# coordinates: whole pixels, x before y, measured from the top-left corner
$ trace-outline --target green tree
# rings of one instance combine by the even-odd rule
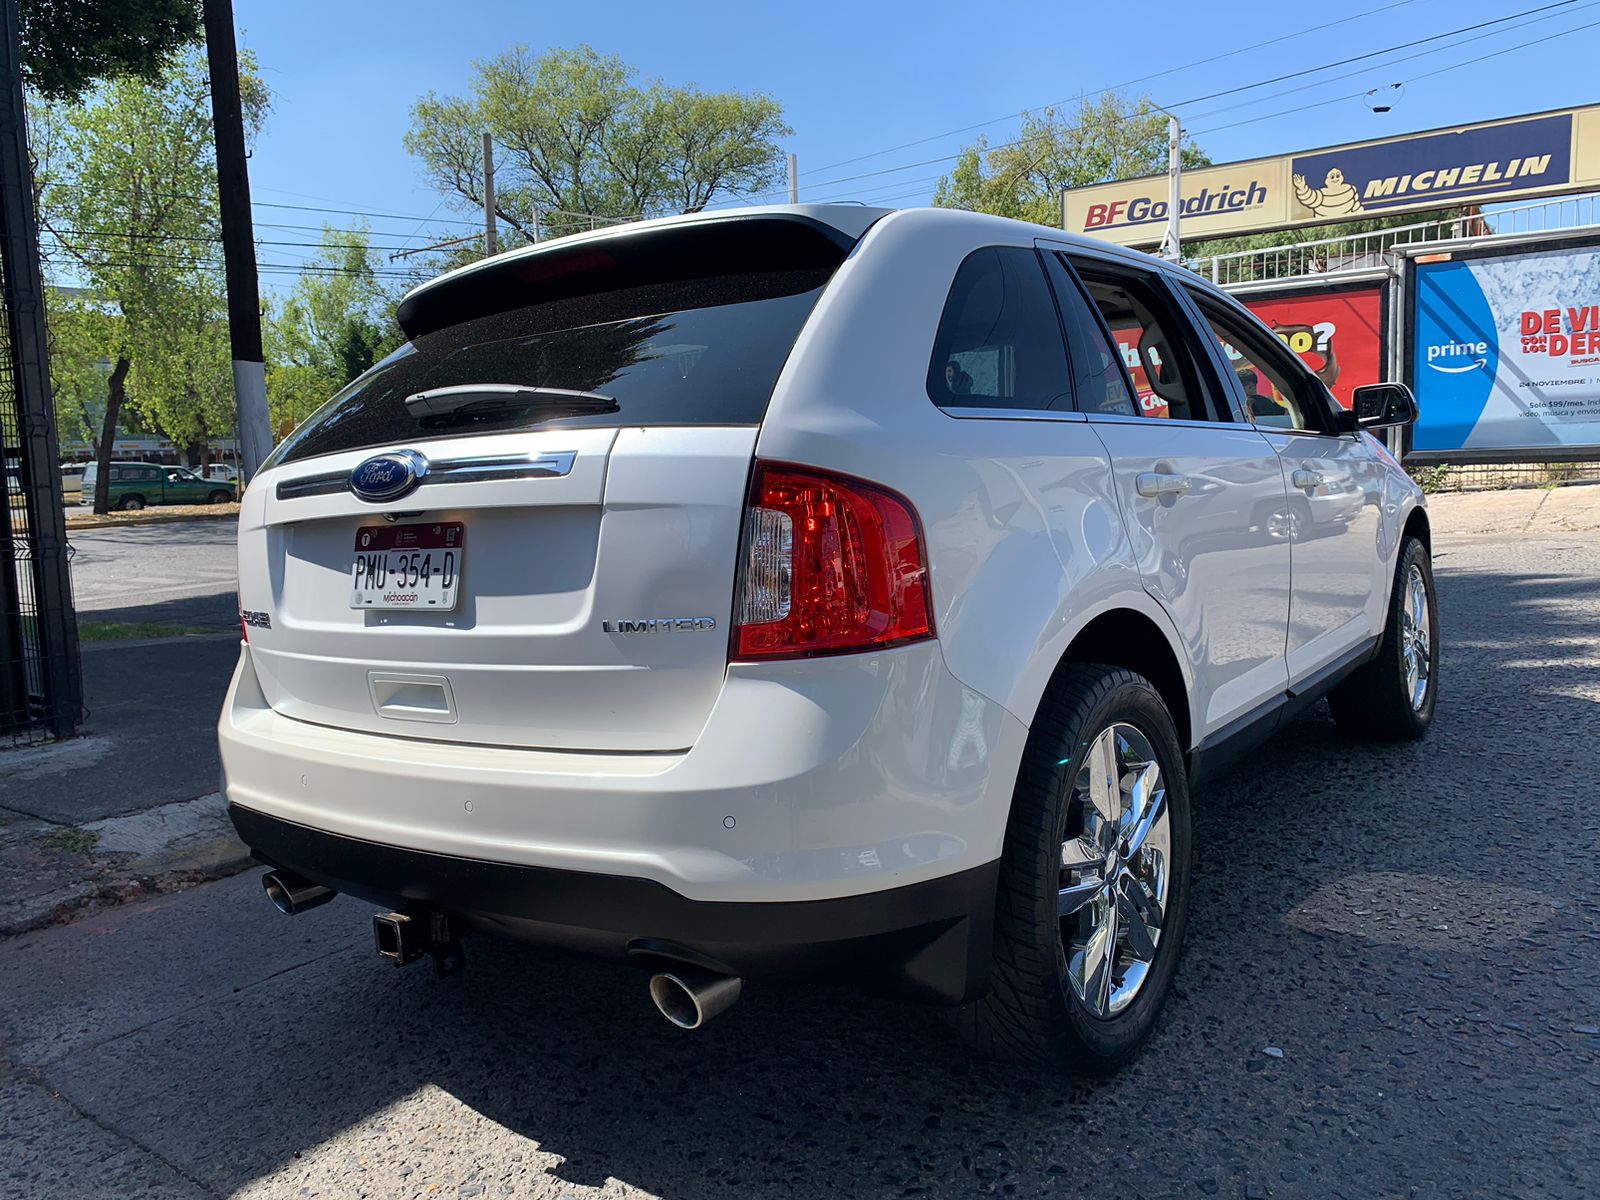
[[[77,289],[60,289],[47,296],[50,343],[50,371],[58,434],[61,441],[87,441],[92,447],[98,444],[112,363],[105,357],[104,348],[115,343],[115,332],[108,327],[120,320],[119,316]]]
[[[1052,108],[1024,115],[1018,137],[991,148],[985,138],[964,149],[951,173],[940,180],[933,199],[934,206],[966,209],[1061,227],[1061,192],[1065,189],[1166,171],[1168,160],[1168,121],[1146,98],[1133,102],[1111,92],[1096,99],[1085,99],[1071,113]],[[1210,159],[1191,143],[1183,147],[1184,166],[1208,166]]]
[[[441,97],[431,92],[415,103],[404,146],[421,160],[426,179],[437,188],[480,210],[483,202],[482,133],[489,132],[496,141],[496,209],[499,221],[529,241],[537,228],[559,233],[589,226],[571,214],[612,219],[702,210],[713,198],[771,188],[784,168],[777,140],[791,134],[778,101],[762,93],[718,92],[637,79],[634,68],[585,46],[535,55],[522,46],[475,64],[470,97]]]
[[[273,427],[281,434],[300,422],[327,399],[398,346],[404,340],[392,314],[400,296],[381,276],[366,227],[344,230],[325,228],[320,248],[288,298],[270,314],[267,326],[267,387]]]
[[[99,79],[129,76],[157,82],[177,52],[201,38],[201,16],[199,0],[20,0],[20,35],[25,82],[35,93],[47,99],[70,100],[78,98]]]
[[[49,269],[59,281],[80,283],[122,318],[102,325],[101,355],[113,364],[97,448],[102,463],[108,458],[123,403],[130,403],[145,422],[185,448],[232,429],[231,378],[222,287],[215,164],[204,57],[190,51],[162,73],[156,85],[129,76],[96,86],[81,104],[38,105],[31,115],[40,219],[50,254]],[[241,85],[249,130],[258,128],[266,110],[266,91],[247,56],[241,56]],[[105,490],[96,497],[97,512],[104,510]]]

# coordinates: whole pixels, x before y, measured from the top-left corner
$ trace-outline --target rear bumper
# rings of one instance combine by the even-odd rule
[[[757,980],[845,978],[912,1000],[955,1005],[981,995],[988,983],[997,861],[908,886],[831,899],[782,902],[713,902],[692,900],[653,880],[469,859],[344,837],[277,818],[234,804],[229,810],[237,830],[261,862],[295,872],[338,891],[395,909],[433,909],[495,934],[596,953],[682,961]]]
[[[719,903],[820,901],[906,887],[985,866],[998,859],[1026,731],[1008,712],[961,686],[947,671],[937,642],[926,642],[879,653],[800,662],[732,665],[707,724],[691,750],[668,754],[571,753],[427,741],[408,728],[400,737],[331,728],[285,717],[266,704],[246,644],[219,725],[224,790],[230,804],[292,824],[368,843],[464,860],[649,881],[684,899]]]

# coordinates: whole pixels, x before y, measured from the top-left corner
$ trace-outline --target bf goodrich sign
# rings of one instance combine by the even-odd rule
[[[1361,219],[1466,204],[1519,199],[1600,189],[1600,105],[1458,127],[1183,172],[1182,229],[1186,241]],[[1063,192],[1064,229],[1128,246],[1155,246],[1167,225],[1167,177],[1161,175]]]

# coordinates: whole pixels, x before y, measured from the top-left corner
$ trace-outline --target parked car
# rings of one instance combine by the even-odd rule
[[[212,463],[204,470],[204,477],[208,479],[217,479],[229,481],[235,481],[239,478],[237,470],[233,465],[224,463]]]
[[[82,463],[62,463],[60,467],[63,500],[65,504],[76,504],[82,501],[82,480],[86,465]]]
[[[294,914],[344,892],[392,909],[374,919],[381,954],[455,968],[464,928],[636,959],[664,1016],[692,1029],[734,1002],[744,981],[840,977],[955,1010],[955,1024],[978,1050],[1092,1074],[1123,1064],[1149,1033],[1176,971],[1191,887],[1190,788],[1325,695],[1340,727],[1357,738],[1415,739],[1431,724],[1440,647],[1422,493],[1369,431],[1414,420],[1411,393],[1396,384],[1359,389],[1350,415],[1264,324],[1209,282],[1143,255],[971,212],[800,206],[674,218],[554,241],[458,270],[411,292],[397,311],[409,341],[279,446],[244,499],[238,536],[244,644],[219,727],[230,813],[279,909]],[[1234,369],[1241,356],[1271,385],[1281,421],[1258,425]],[[1362,496],[1358,512],[1305,499]]]
[[[138,510],[150,505],[177,504],[212,504],[229,503],[237,498],[236,485],[226,481],[204,479],[188,468],[154,463],[118,461],[110,464],[109,503],[111,508],[122,510]],[[85,502],[93,503],[98,480],[99,463],[87,463],[80,483]]]

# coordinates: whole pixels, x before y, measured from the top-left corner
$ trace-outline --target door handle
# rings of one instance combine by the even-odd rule
[[[1319,472],[1311,469],[1301,468],[1292,472],[1291,483],[1295,489],[1313,489],[1326,483],[1325,477]]]
[[[1135,480],[1136,488],[1139,495],[1149,498],[1157,498],[1169,495],[1180,495],[1191,490],[1192,482],[1188,476],[1171,472],[1154,471],[1138,473]]]

